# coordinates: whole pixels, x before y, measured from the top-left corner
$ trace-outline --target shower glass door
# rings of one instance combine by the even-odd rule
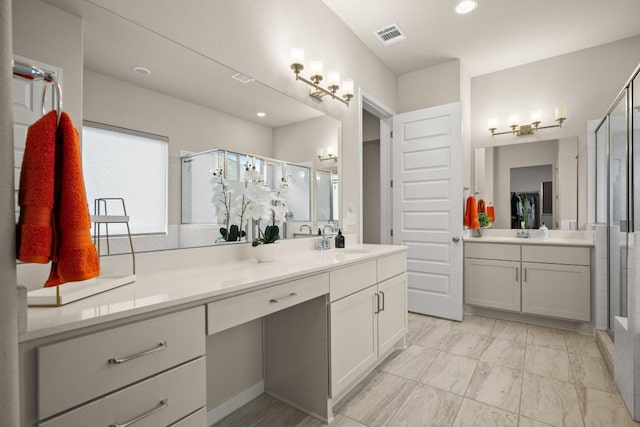
[[[616,316],[627,317],[627,262],[629,225],[628,184],[628,159],[627,90],[625,90],[617,101],[609,116],[609,225],[608,241],[609,255],[609,329],[613,332]]]

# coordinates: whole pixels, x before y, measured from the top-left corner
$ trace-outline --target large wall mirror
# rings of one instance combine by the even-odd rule
[[[494,205],[495,217],[494,228],[504,229],[524,227],[529,229],[538,228],[544,223],[549,229],[576,229],[578,222],[578,187],[577,183],[578,163],[578,142],[576,137],[489,147],[477,148],[474,153],[475,179],[474,192],[488,203]]]
[[[339,178],[338,162],[320,160],[317,152],[329,149],[340,154],[341,122],[255,80],[87,1],[83,0],[44,0],[49,4],[83,18],[83,51],[67,54],[78,54],[83,64],[82,81],[63,80],[63,91],[82,91],[82,121],[168,138],[166,232],[134,236],[135,252],[207,245],[213,245],[220,232],[213,211],[207,215],[207,207],[212,195],[210,170],[206,161],[191,164],[193,173],[189,175],[182,167],[182,157],[216,149],[245,156],[290,164],[289,170],[297,176],[306,171],[306,190],[302,180],[292,180],[293,190],[306,194],[305,199],[290,202],[293,209],[284,238],[291,237],[305,224],[310,227],[322,227],[332,219],[318,216],[317,212],[339,209],[337,197],[318,197],[326,192],[326,182],[314,179],[317,171],[333,168],[331,180],[338,187]],[[201,208],[186,215],[181,202],[182,181],[187,179],[196,180],[189,195],[191,203]],[[129,252],[126,238],[119,243],[116,238],[110,245],[111,253]],[[137,65],[150,70],[150,74],[133,71]],[[142,164],[147,160],[141,156],[136,160]],[[120,197],[117,193],[102,197]],[[138,212],[130,210],[129,215],[136,216]]]

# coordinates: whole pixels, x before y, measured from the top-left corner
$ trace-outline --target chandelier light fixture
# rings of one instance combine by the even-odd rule
[[[292,48],[290,53],[291,61],[291,69],[294,73],[297,80],[305,83],[312,87],[310,95],[321,102],[323,97],[328,96],[349,106],[349,101],[353,98],[354,90],[354,81],[348,77],[342,81],[342,95],[337,94],[340,87],[340,75],[338,71],[329,71],[327,74],[327,88],[320,86],[320,82],[324,79],[323,72],[323,63],[319,60],[311,60],[309,65],[310,71],[310,77],[307,79],[299,74],[304,68],[304,61],[305,53],[303,48]]]
[[[542,129],[557,128],[555,127],[561,128],[563,123],[566,119],[566,109],[563,107],[555,107],[555,120],[558,124],[552,125],[541,126],[542,118],[542,113],[540,110],[536,110],[531,113],[531,120],[530,124],[519,124],[519,117],[516,113],[509,116],[509,122],[508,126],[511,130],[497,132],[498,122],[497,118],[490,118],[488,124],[488,128],[492,136],[509,134],[518,136],[531,135]]]

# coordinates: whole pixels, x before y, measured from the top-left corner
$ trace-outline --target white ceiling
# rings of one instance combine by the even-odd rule
[[[640,34],[640,0],[478,0],[478,9],[466,15],[457,15],[454,10],[457,0],[323,0],[326,5],[351,28],[357,37],[395,73],[399,75],[455,59],[460,59],[464,67],[472,77],[611,42]],[[386,47],[374,36],[374,31],[396,22],[408,38]]]

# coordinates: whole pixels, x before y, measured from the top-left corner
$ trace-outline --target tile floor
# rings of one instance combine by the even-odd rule
[[[461,323],[409,313],[408,348],[391,356],[364,380],[345,401],[334,408],[335,419],[331,426],[339,427],[416,426],[458,427],[469,426],[502,426],[537,427],[552,426],[619,427],[640,425],[632,421],[592,337],[561,330],[477,316],[466,316]],[[219,422],[215,426],[321,427],[322,423],[268,395],[264,394]]]

